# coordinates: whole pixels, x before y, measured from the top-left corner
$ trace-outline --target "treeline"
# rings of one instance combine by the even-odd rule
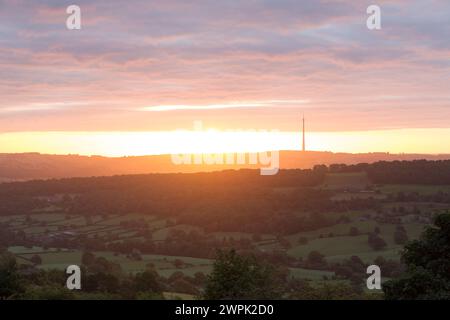
[[[54,202],[66,212],[76,214],[125,214],[131,212],[136,212],[166,216],[173,216],[193,212],[214,211],[226,207],[233,211],[252,211],[256,209],[269,210],[274,206],[286,211],[289,206],[294,207],[300,205],[286,203],[282,205],[283,195],[272,196],[273,190],[277,188],[303,188],[317,186],[324,180],[324,172],[312,170],[298,170],[284,171],[274,176],[261,176],[258,170],[242,170],[210,173],[184,174],[160,174],[81,178],[11,183],[0,184],[0,215],[27,214],[34,210],[44,208]],[[304,208],[315,206],[311,201],[320,202],[326,195],[321,194],[302,204]]]
[[[262,258],[247,254],[238,254],[233,250],[218,251],[211,275],[206,275],[200,271],[191,276],[186,275],[179,271],[175,272],[167,278],[159,276],[151,264],[143,272],[131,273],[125,272],[119,265],[102,257],[98,257],[88,251],[82,255],[81,268],[81,290],[75,290],[71,291],[66,288],[67,275],[64,271],[39,269],[36,265],[19,265],[14,255],[8,252],[0,251],[0,300],[71,300],[75,299],[90,300],[141,300],[166,299],[164,292],[169,293],[168,298],[174,299],[180,294],[190,294],[193,298],[206,299],[231,299],[235,300],[248,299],[376,299],[381,297],[365,293],[359,285],[326,282],[320,285],[311,285],[308,280],[290,278],[288,269],[270,263]]]
[[[229,189],[233,187],[246,186],[275,187],[312,187],[323,183],[325,173],[321,170],[281,170],[277,175],[267,176],[261,176],[259,170],[242,169],[240,170],[227,170],[218,172],[153,174],[128,175],[100,177],[56,179],[6,183],[0,184],[0,196],[14,195],[19,196],[50,196],[56,194],[71,194],[88,193],[100,190],[135,191],[144,191],[175,192],[192,188],[209,190],[210,188],[219,189]]]
[[[444,161],[433,161],[419,160],[408,162],[404,161],[386,162],[382,162],[376,163],[370,166],[367,171],[369,178],[373,183],[388,184],[415,184],[438,185],[450,185],[450,160]]]
[[[450,160],[431,161],[423,160],[413,161],[394,161],[390,162],[382,161],[370,164],[362,163],[354,165],[334,164],[329,166],[323,165],[317,165],[312,169],[280,170],[277,175],[269,176],[261,176],[259,170],[244,169],[238,170],[228,170],[217,172],[181,174],[183,173],[129,175],[105,177],[74,178],[42,180],[6,183],[0,184],[0,195],[2,199],[12,196],[19,197],[34,196],[51,196],[57,194],[87,194],[101,190],[106,191],[161,192],[169,192],[176,193],[182,190],[192,190],[217,191],[235,189],[240,187],[265,188],[312,187],[322,184],[327,173],[367,172],[371,182],[381,184],[423,184],[450,185]]]
[[[206,231],[239,231],[255,233],[264,233],[289,234],[333,225],[337,221],[331,221],[321,216],[320,213],[343,212],[351,210],[379,209],[380,201],[373,199],[354,199],[338,201],[331,201],[332,192],[313,188],[324,183],[326,173],[355,172],[366,171],[371,181],[380,184],[450,184],[450,161],[423,161],[404,162],[380,162],[372,164],[317,166],[310,170],[282,170],[275,176],[261,176],[258,170],[246,170],[188,174],[158,174],[64,179],[0,184],[0,215],[25,214],[56,204],[65,213],[79,215],[114,215],[134,212],[172,219],[177,223],[202,226]]]
[[[185,190],[163,191],[155,187],[152,191],[142,190],[137,191],[126,189],[122,191],[112,190],[100,190],[64,198],[55,204],[69,215],[118,215],[130,213],[137,213],[156,216],[173,221],[173,224],[186,224],[200,226],[207,232],[222,231],[237,231],[255,233],[291,234],[302,231],[307,231],[330,226],[336,223],[336,219],[332,219],[325,213],[332,212],[345,212],[349,210],[374,209],[380,204],[375,200],[354,199],[337,202],[330,200],[330,192],[309,188],[294,188],[290,190],[275,191],[271,188],[254,187],[241,185],[225,188],[211,186],[207,188],[194,188]],[[11,202],[2,202],[3,207],[9,205],[9,212],[20,213]]]
[[[337,164],[328,166],[316,166],[316,171],[320,169],[326,172],[336,173],[355,172],[367,172],[369,178],[372,183],[381,184],[413,184],[436,185],[450,185],[450,160],[429,161],[427,160],[416,160],[412,161],[391,161],[393,162],[382,161],[370,164],[366,163],[362,163],[354,165]]]
[[[82,290],[69,291],[66,287],[67,274],[63,271],[57,270],[40,270],[37,265],[20,265],[14,255],[6,251],[0,251],[0,300],[6,299],[15,300],[70,300],[74,299],[89,300],[114,300],[118,299],[133,300],[143,300],[164,299],[163,292],[173,292],[199,295],[200,291],[206,280],[206,276],[202,273],[198,273],[191,277],[185,275],[180,272],[176,272],[167,278],[160,277],[152,266],[148,266],[145,271],[134,273],[126,272],[117,264],[102,257],[97,257],[91,253],[85,252],[82,257],[81,272],[81,282]]]

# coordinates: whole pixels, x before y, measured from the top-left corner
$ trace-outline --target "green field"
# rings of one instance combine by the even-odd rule
[[[372,192],[340,192],[330,198],[333,200],[337,200],[336,201],[342,200],[361,199],[368,199],[372,198],[377,199],[383,199],[387,198],[387,196],[383,194],[379,194]]]
[[[132,260],[124,255],[120,255],[109,252],[92,252],[98,257],[103,257],[110,261],[120,264],[121,268],[127,273],[132,273],[144,271],[151,266],[161,275],[167,277],[176,272],[180,271],[192,277],[197,272],[209,273],[211,271],[213,260],[179,256],[151,255],[141,255],[142,260]],[[78,250],[68,251],[58,251],[55,249],[45,249],[38,247],[28,248],[16,246],[7,248],[9,251],[15,253],[18,257],[23,258],[22,263],[37,253],[41,258],[43,263],[38,268],[47,269],[53,269],[64,270],[71,264],[81,265],[82,252]],[[183,268],[175,268],[175,260],[180,260],[184,262]]]
[[[402,246],[395,244],[394,237],[395,225],[389,224],[380,224],[373,221],[360,221],[346,224],[340,224],[310,232],[299,233],[288,238],[293,247],[288,250],[288,254],[294,257],[300,258],[304,258],[312,251],[317,251],[324,255],[328,261],[336,261],[346,259],[354,255],[359,256],[363,261],[371,262],[378,256],[383,256],[397,260],[399,259],[399,253]],[[387,244],[386,248],[380,251],[373,250],[368,244],[368,233],[373,231],[375,227],[379,228],[381,232],[380,236],[385,240]],[[424,224],[408,223],[403,225],[407,232],[409,239],[417,239],[423,230]],[[357,236],[348,236],[349,230],[352,226],[357,227],[361,234]],[[309,239],[308,243],[300,245],[298,243],[300,237],[305,237]],[[329,233],[333,233],[333,237],[328,237]],[[322,239],[319,235],[323,235]]]
[[[346,214],[353,222],[343,223],[312,231],[298,233],[286,237],[291,246],[286,252],[291,256],[297,258],[304,258],[312,251],[318,251],[325,256],[328,261],[336,262],[356,255],[365,261],[370,262],[380,255],[397,260],[399,259],[400,246],[395,244],[393,237],[395,225],[391,224],[384,224],[365,218],[361,218],[363,214],[367,217],[368,212],[356,212]],[[166,228],[166,220],[133,214],[128,217],[123,215],[106,217],[95,216],[88,226],[86,220],[82,217],[69,217],[61,213],[31,214],[32,224],[41,224],[46,222],[45,226],[29,226],[24,216],[10,216],[8,221],[13,221],[14,228],[21,230],[29,234],[39,234],[57,232],[58,227],[69,227],[69,230],[91,237],[104,237],[108,235],[117,235],[116,241],[122,241],[126,239],[145,239],[136,235],[136,231],[128,229],[120,224],[132,220],[141,220],[146,221],[153,232],[152,237],[153,241],[165,241],[170,233],[180,229],[185,232],[196,231],[204,234],[203,229],[188,225],[178,225]],[[142,260],[136,261],[125,256],[108,252],[96,252],[95,254],[106,258],[121,265],[123,270],[132,273],[142,271],[152,265],[162,275],[167,277],[178,271],[192,276],[197,272],[210,273],[212,265],[212,260],[175,256],[142,255]],[[81,264],[81,251],[72,251],[40,248],[40,247],[27,248],[17,247],[10,247],[10,251],[21,257],[23,264],[35,254],[40,254],[42,261],[40,268],[49,269],[65,269],[69,264]],[[381,235],[388,245],[383,251],[375,251],[368,245],[367,234],[377,227],[381,230]],[[260,242],[255,242],[255,246],[266,252],[282,249],[275,235],[267,234],[262,234]],[[214,232],[209,235],[219,239],[248,239],[253,242],[253,234],[238,232]],[[323,275],[330,275],[316,270],[291,269],[293,276],[314,279],[322,278]],[[417,223],[405,223],[404,225],[410,239],[418,238],[425,225]],[[350,227],[356,227],[361,233],[357,236],[349,236]],[[183,268],[176,268],[173,262],[177,259],[184,262]],[[308,243],[303,245],[298,243],[300,238],[308,238]]]
[[[153,233],[152,238],[153,240],[160,241],[166,240],[168,236],[171,232],[178,231],[182,231],[188,233],[192,231],[201,232],[202,232],[202,229],[197,227],[186,225],[179,225],[171,227],[163,228],[162,228]]]
[[[328,173],[325,178],[323,185],[319,188],[330,190],[340,190],[345,189],[360,190],[364,190],[367,186],[371,184],[365,172],[358,172],[354,173]]]
[[[164,243],[173,232],[182,231],[186,233],[196,232],[209,239],[232,240],[248,239],[253,249],[266,253],[282,251],[291,257],[305,259],[311,251],[318,251],[331,263],[340,262],[353,256],[357,256],[367,263],[371,263],[379,256],[399,261],[402,246],[395,243],[394,236],[396,225],[380,218],[394,216],[398,216],[410,240],[418,238],[434,212],[448,208],[446,203],[397,202],[387,196],[391,194],[415,192],[425,195],[433,194],[439,191],[450,192],[450,186],[394,185],[372,186],[365,173],[344,173],[342,174],[328,174],[321,188],[329,191],[333,201],[373,198],[380,202],[380,209],[353,210],[321,213],[329,220],[336,221],[345,216],[345,222],[311,231],[295,233],[281,236],[274,234],[259,234],[256,241],[254,233],[238,232],[207,232],[196,225],[180,224],[152,215],[144,215],[137,213],[108,215],[91,215],[87,218],[60,212],[58,207],[52,207],[26,215],[0,216],[0,223],[8,223],[11,230],[20,232],[37,237],[53,236],[66,232],[92,239],[97,238],[106,243],[124,242],[128,240],[154,241],[156,243]],[[198,271],[207,274],[212,271],[213,260],[179,256],[141,254],[139,259],[122,254],[100,251],[93,254],[119,264],[126,273],[134,273],[153,268],[162,276],[166,278],[177,272],[193,277]],[[8,249],[17,256],[20,263],[29,264],[32,256],[38,254],[43,262],[38,268],[63,270],[70,264],[81,264],[82,251],[50,248],[13,246]],[[292,266],[288,268],[292,277],[319,282],[332,277],[335,273],[328,271],[303,269]],[[380,235],[388,245],[380,251],[373,250],[368,243],[368,234],[374,232],[375,228],[381,229]],[[296,187],[274,188],[274,192],[285,194],[296,192]],[[357,228],[358,235],[350,237],[349,232],[352,227]],[[142,225],[148,225],[148,234],[139,232]],[[293,214],[300,216],[308,216],[312,213],[300,211]],[[366,190],[367,186],[374,188],[376,192]],[[307,239],[307,244],[301,244],[300,239]],[[399,207],[403,211],[398,215]]]
[[[290,274],[293,278],[304,279],[312,280],[313,281],[324,280],[324,277],[331,278],[334,274],[334,272],[318,270],[314,270],[299,268],[289,268],[290,272]]]
[[[406,193],[416,193],[426,195],[434,194],[438,192],[443,192],[450,193],[450,186],[448,185],[439,186],[433,185],[384,185],[377,188],[383,193],[386,194],[393,194],[401,192]]]

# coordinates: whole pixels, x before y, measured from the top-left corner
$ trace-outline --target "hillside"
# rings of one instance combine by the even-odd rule
[[[106,176],[128,174],[157,173],[172,173],[179,172],[186,173],[204,171],[214,171],[227,169],[258,168],[254,165],[173,165],[170,155],[143,156],[112,158],[97,156],[65,155],[51,155],[35,153],[24,153],[22,154],[0,154],[0,183],[9,181],[54,178],[99,176]],[[322,164],[328,165],[336,163],[350,164],[365,163],[371,163],[379,161],[410,160],[420,159],[435,160],[450,159],[450,155],[403,154],[373,153],[350,154],[349,153],[281,151],[280,156],[280,169],[311,168],[315,165]]]

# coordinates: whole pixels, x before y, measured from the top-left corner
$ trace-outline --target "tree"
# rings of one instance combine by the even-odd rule
[[[185,262],[179,259],[175,259],[173,263],[176,268],[178,269],[182,268],[185,264],[183,263]]]
[[[280,244],[282,248],[287,249],[289,249],[291,246],[290,242],[285,238],[284,237],[280,237],[279,240],[279,244]]]
[[[17,268],[17,263],[14,255],[8,252],[0,253],[0,300],[7,299],[21,291],[21,286]]]
[[[144,292],[148,293],[161,294],[162,292],[161,286],[159,282],[158,281],[158,276],[156,272],[152,270],[147,270],[141,273],[137,273],[134,279],[134,287],[136,292]]]
[[[38,255],[33,255],[30,259],[30,260],[34,265],[38,265],[42,264],[42,260],[40,256]]]
[[[173,291],[179,293],[184,293],[193,295],[197,295],[199,294],[199,290],[189,281],[185,278],[179,278],[174,281],[170,284]]]
[[[387,244],[379,235],[372,233],[368,235],[368,244],[375,250],[379,250],[383,249]]]
[[[82,256],[82,264],[88,266],[94,263],[95,259],[95,255],[93,253],[89,252],[84,252]]]
[[[410,300],[415,299],[450,299],[450,212],[436,216],[434,221],[435,227],[428,227],[423,233],[420,239],[408,243],[405,247],[402,253],[402,260],[406,265],[407,270],[402,278],[386,282],[383,287],[386,299],[393,300],[406,299]]]
[[[262,239],[261,235],[257,233],[256,233],[252,235],[252,240],[255,242],[260,242]]]
[[[112,274],[107,273],[103,273],[97,272],[99,273],[89,274],[85,277],[83,281],[84,285],[84,289],[88,292],[98,291],[102,292],[113,293],[117,293],[120,287],[118,278]]]
[[[406,244],[404,243],[408,242],[408,236],[406,231],[404,227],[399,225],[400,226],[397,226],[395,231],[394,234],[394,240],[396,244]]]
[[[349,235],[352,236],[358,236],[359,234],[360,233],[358,228],[353,226],[352,226],[349,231]]]
[[[206,284],[207,279],[206,275],[202,272],[196,272],[194,275],[194,283],[200,286],[204,286],[205,282]]]
[[[352,286],[348,284],[342,283],[325,282],[314,286],[303,280],[294,279],[290,281],[291,292],[288,297],[289,299],[306,300],[355,300],[376,299],[380,298],[376,295],[362,292],[356,286]]]
[[[308,255],[307,259],[310,263],[318,265],[322,265],[322,264],[326,263],[324,259],[324,255],[317,251],[311,251]]]
[[[24,293],[19,296],[19,299],[30,300],[69,300],[74,299],[74,293],[66,288],[62,286],[54,285],[44,285],[42,286],[31,286],[27,287]]]
[[[244,256],[237,254],[235,250],[225,251],[219,250],[214,264],[212,273],[208,277],[204,294],[204,298],[208,300],[231,299],[231,300],[242,299],[276,299],[282,297],[278,285],[274,268],[269,265],[260,263],[252,256]]]

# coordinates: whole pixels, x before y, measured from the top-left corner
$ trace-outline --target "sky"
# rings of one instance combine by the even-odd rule
[[[397,152],[450,153],[450,2],[446,0],[359,0],[264,0],[190,1],[42,0],[38,1],[0,0],[0,152],[28,152],[121,155],[162,153],[182,150],[262,149],[267,148],[300,149],[301,115],[306,116],[308,149],[355,152],[382,151]],[[372,4],[381,6],[382,30],[368,30],[366,8]],[[68,30],[66,8],[74,3],[81,8],[81,30]],[[279,131],[268,138],[248,132],[229,135],[224,130],[258,131]],[[191,132],[194,121],[201,121],[205,129],[213,129],[219,132]]]

